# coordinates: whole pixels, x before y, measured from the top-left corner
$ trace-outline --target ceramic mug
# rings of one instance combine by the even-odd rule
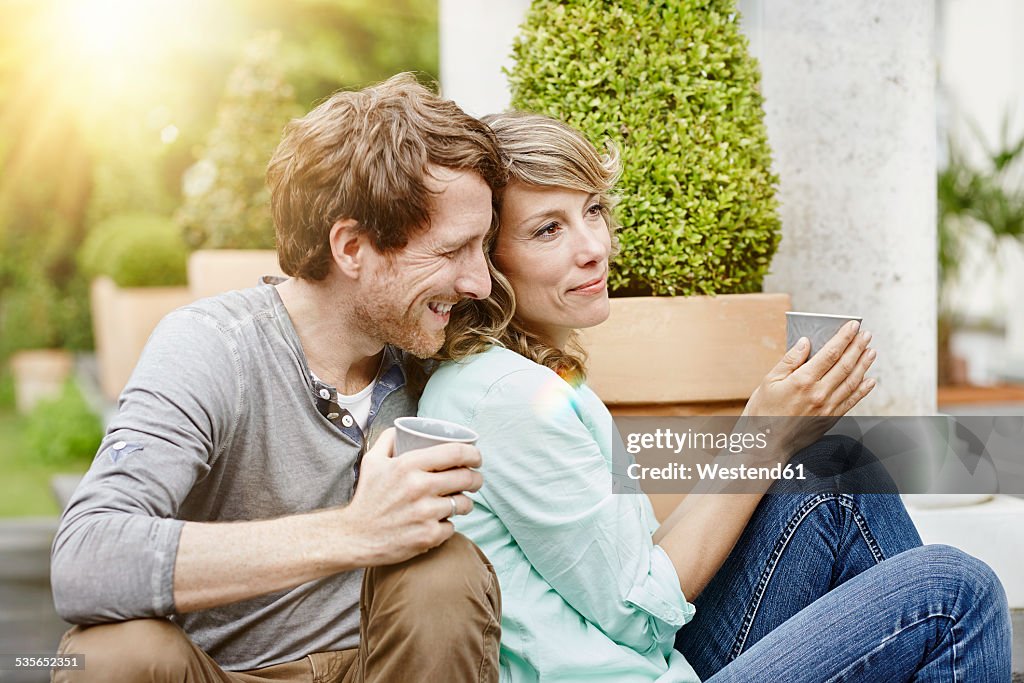
[[[464,426],[448,421],[430,418],[418,417],[402,417],[395,420],[394,424],[396,428],[395,449],[395,456],[400,455],[408,451],[450,442],[473,444],[477,441],[478,435],[472,430]]]
[[[801,337],[807,337],[811,344],[810,357],[822,348],[843,326],[852,320],[861,321],[862,317],[840,315],[787,311],[786,315],[787,323],[787,349],[792,348]]]

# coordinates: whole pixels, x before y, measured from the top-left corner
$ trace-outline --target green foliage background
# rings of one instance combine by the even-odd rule
[[[966,240],[972,225],[982,226],[988,234],[992,258],[998,257],[997,247],[1006,239],[1024,242],[1024,135],[1011,137],[1008,115],[1004,120],[999,142],[994,148],[986,144],[980,133],[976,133],[976,141],[985,152],[983,161],[979,164],[968,163],[964,152],[953,138],[948,139],[948,163],[937,175],[940,316],[949,315],[949,302],[945,300],[958,276]]]
[[[294,100],[294,88],[286,82],[278,54],[279,34],[267,33],[256,38],[248,45],[240,64],[231,73],[218,112],[217,124],[211,132],[201,161],[188,172],[194,179],[190,184],[186,175],[185,201],[177,216],[189,245],[195,248],[274,249],[274,230],[269,208],[269,192],[265,185],[265,167],[280,139],[285,123],[302,112]],[[189,185],[200,185],[190,192]]]
[[[186,270],[188,253],[185,242],[176,224],[170,218],[157,214],[129,212],[115,215],[101,222],[91,230],[79,253],[80,266],[84,274],[90,278],[103,275],[110,277],[118,287],[181,286],[187,284]]]
[[[581,129],[597,146],[609,140],[620,148],[624,170],[620,184],[621,251],[612,265],[610,288],[618,295],[694,295],[759,291],[781,236],[774,191],[778,180],[770,171],[771,156],[764,125],[758,65],[748,52],[734,0],[626,0],[614,3],[597,0],[534,0],[513,49],[516,64],[509,73],[513,107],[555,116]]]
[[[170,216],[182,205],[182,174],[221,145],[211,133],[218,121],[230,75],[253,37],[273,30],[280,35],[275,65],[297,113],[340,88],[357,88],[406,70],[437,74],[437,0],[211,0],[200,3],[168,3],[172,22],[144,27],[156,37],[116,64],[124,69],[97,70],[70,52],[89,27],[69,25],[67,11],[78,4],[54,0],[7,0],[0,4],[0,209],[0,360],[13,349],[55,346],[77,349],[92,347],[87,278],[79,267],[78,251],[88,235],[112,217],[133,213]],[[239,157],[245,179],[261,174],[270,153],[260,141],[251,151],[267,158]],[[252,122],[233,118],[246,129],[235,131],[235,149]],[[190,11],[202,12],[203,21],[187,23],[180,18]],[[251,226],[249,205],[233,214]],[[263,108],[279,135],[284,122]],[[135,74],[139,80],[115,81],[126,74]],[[217,206],[237,205],[233,199]],[[163,137],[170,126],[175,135]]]
[[[28,416],[25,438],[27,449],[39,463],[54,465],[87,464],[93,459],[104,435],[103,423],[88,405],[76,383],[69,380],[59,397],[39,402]]]

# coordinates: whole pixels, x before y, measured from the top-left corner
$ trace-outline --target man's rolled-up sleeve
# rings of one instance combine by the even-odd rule
[[[72,623],[85,624],[170,615],[174,612],[173,583],[174,565],[183,522],[176,518],[181,504],[227,444],[237,420],[242,392],[238,354],[214,321],[198,311],[182,309],[165,318],[155,330],[119,400],[118,413],[111,422],[96,457],[64,513],[53,544],[51,560],[51,578],[54,600],[59,616]]]

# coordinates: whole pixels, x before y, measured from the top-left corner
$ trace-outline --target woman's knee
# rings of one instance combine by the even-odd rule
[[[935,561],[947,571],[955,575],[963,586],[972,590],[978,596],[999,601],[1006,602],[1005,590],[995,571],[986,563],[978,558],[956,548],[944,545],[924,546],[930,549]]]
[[[909,580],[933,594],[942,594],[956,606],[963,609],[980,608],[989,608],[994,615],[1008,614],[1008,605],[1004,586],[993,569],[983,561],[959,549],[947,545],[931,544],[909,550],[895,557],[902,559]]]

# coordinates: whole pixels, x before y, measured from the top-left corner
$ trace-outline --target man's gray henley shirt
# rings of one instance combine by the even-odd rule
[[[184,521],[219,522],[266,519],[347,504],[354,489],[354,468],[363,448],[317,410],[308,367],[297,335],[275,287],[266,284],[196,302],[167,316],[155,330],[119,400],[119,407],[92,465],[65,512],[54,543],[51,572],[55,604],[61,616],[72,623],[88,624],[148,617],[171,617],[226,670],[246,670],[294,660],[313,652],[355,648],[358,644],[361,571],[342,573],[282,591],[220,607],[181,615],[175,614],[172,585],[179,537]],[[365,442],[369,443],[398,416],[415,414],[415,404],[402,387],[384,397]]]

